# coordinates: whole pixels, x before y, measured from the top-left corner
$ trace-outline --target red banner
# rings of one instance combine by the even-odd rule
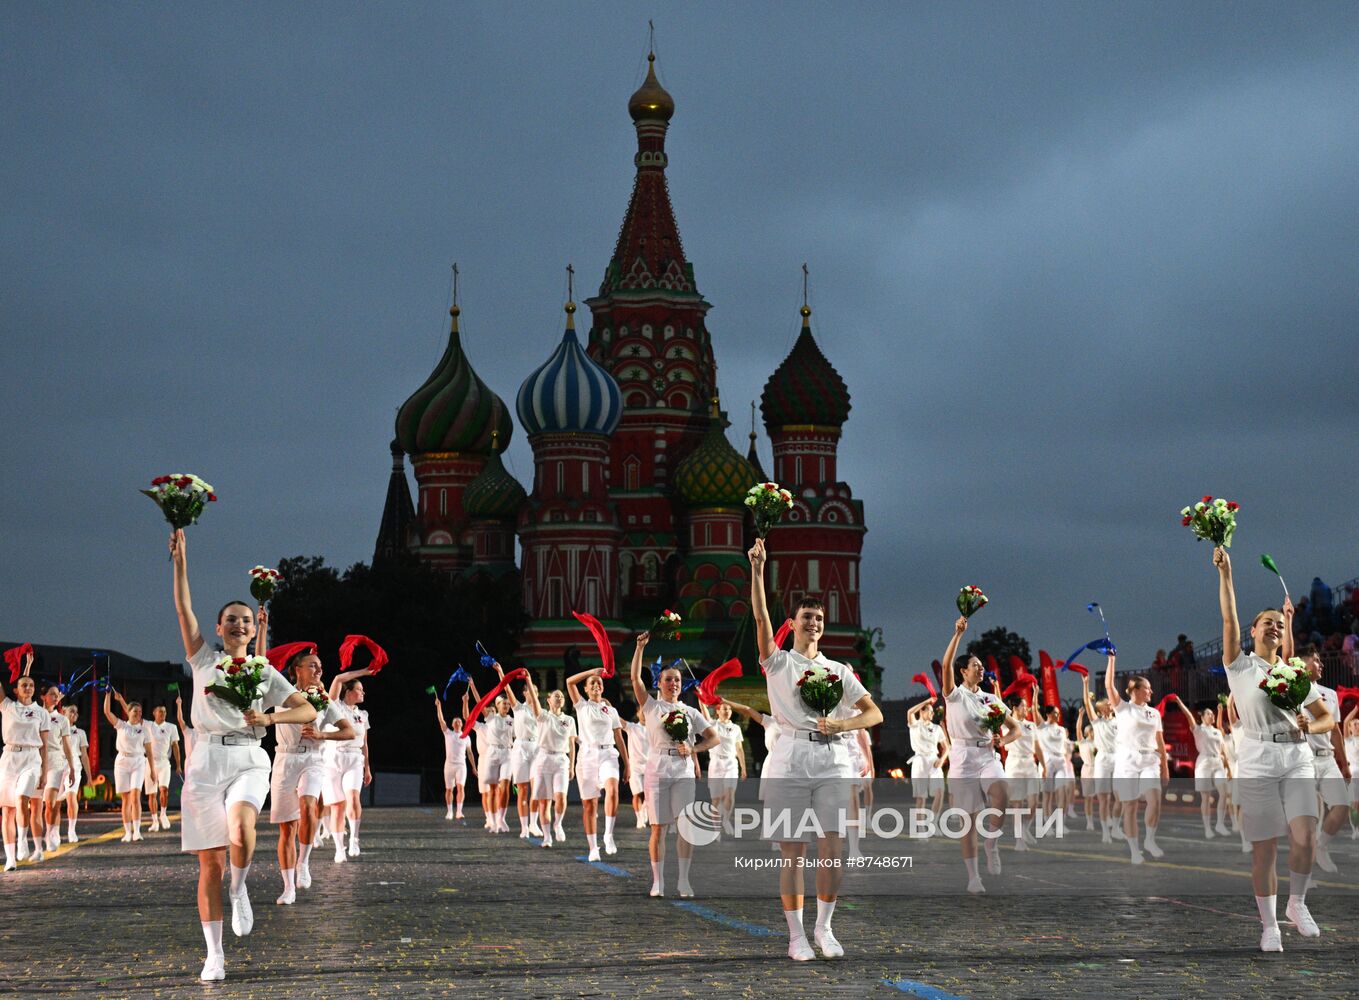
[[[730,678],[742,676],[742,667],[738,658],[732,658],[712,671],[700,682],[697,691],[697,697],[703,704],[711,706],[720,703],[721,699],[716,692],[717,686],[723,681]]]
[[[1060,706],[1061,702],[1058,688],[1056,666],[1050,655],[1044,650],[1040,650],[1040,665],[1042,684],[1042,700],[1044,704],[1056,706]]]
[[[615,674],[615,666],[614,651],[606,631],[600,622],[592,615],[572,611],[572,615],[590,631],[596,643],[599,653],[603,670],[602,677],[611,679]]]
[[[473,726],[480,718],[481,713],[487,705],[493,703],[495,699],[500,693],[511,681],[528,677],[528,671],[523,668],[517,668],[507,673],[491,690],[478,701],[464,721],[462,729],[464,734],[470,734]]]

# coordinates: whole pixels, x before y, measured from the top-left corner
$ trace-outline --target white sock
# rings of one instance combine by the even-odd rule
[[[1318,850],[1326,851],[1330,842],[1333,838],[1332,834],[1327,833],[1323,830],[1318,830],[1316,841],[1316,846]]]
[[[836,905],[836,901],[824,901],[817,897],[817,909],[816,928],[818,931],[829,930],[832,916]]]
[[[281,871],[284,890],[285,894],[294,891],[296,882],[295,883],[296,869],[287,869]]]
[[[250,863],[243,867],[237,867],[234,863],[230,865],[231,884],[230,895],[239,895],[245,888],[246,880],[250,870]]]
[[[970,881],[976,880],[979,876],[978,867],[978,858],[975,856],[963,858],[968,875]]]
[[[528,832],[529,823],[527,814],[521,814],[519,818],[521,834],[524,834]]]
[[[612,839],[614,831],[616,818],[616,815],[605,815],[605,839]]]
[[[653,886],[663,886],[664,882],[664,878],[665,860],[651,861],[651,865],[653,876]]]
[[[1144,841],[1150,843],[1155,843],[1155,835],[1157,827],[1147,826]]]
[[[309,859],[313,849],[311,844],[305,844],[299,846],[299,856],[298,860],[299,866],[306,867],[309,863]]]
[[[130,822],[124,821],[122,825],[126,835],[131,836],[132,832],[132,827]]]
[[[358,837],[360,821],[357,819],[348,819],[349,829],[349,834],[351,842]]]
[[[803,925],[803,912],[800,908],[796,910],[785,910],[784,913],[788,926],[790,942],[794,942],[800,939],[805,940],[805,931]]]
[[[686,886],[689,884],[689,872],[692,858],[678,857],[679,875],[678,884]]]
[[[76,828],[76,819],[68,819],[67,824],[68,832],[68,836],[75,834]]]
[[[17,844],[6,842],[4,846],[6,865],[17,864]]]
[[[1304,904],[1310,873],[1300,873],[1290,870],[1289,906],[1295,902]]]
[[[1130,856],[1134,858],[1140,855],[1141,852],[1135,837],[1127,837],[1127,843],[1130,849]]]
[[[141,818],[134,819],[134,827],[133,831],[135,836],[140,835],[141,829]]]
[[[586,836],[588,846],[591,852],[597,850],[597,838],[595,834],[590,834]]]
[[[201,923],[209,960],[215,958],[220,959],[224,958],[222,939],[223,931],[223,920],[205,922]]]
[[[335,843],[337,854],[343,851],[345,847],[345,842],[346,834],[343,830],[340,830],[333,832],[332,837]]]
[[[1277,903],[1277,896],[1256,896],[1255,900],[1262,924],[1265,929],[1278,929],[1276,909]]]

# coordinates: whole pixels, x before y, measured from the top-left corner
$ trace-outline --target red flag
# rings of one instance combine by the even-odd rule
[[[912,681],[922,684],[927,690],[931,698],[937,698],[937,691],[932,681],[925,673],[921,672],[916,674],[912,677]]]
[[[590,631],[597,645],[603,669],[602,677],[609,678],[615,676],[615,664],[613,647],[603,626],[594,616],[572,611],[572,615]]]
[[[1156,709],[1163,717],[1165,713],[1165,705],[1175,696],[1172,694],[1167,694],[1155,706]]]
[[[721,699],[716,692],[717,686],[724,680],[742,675],[742,667],[738,658],[732,658],[709,673],[700,683],[697,690],[697,697],[704,704],[711,706],[720,703]]]
[[[511,681],[529,676],[527,670],[523,668],[517,668],[507,673],[491,690],[478,701],[464,721],[462,729],[464,734],[469,734],[476,720],[479,720],[481,713],[487,705],[492,703],[499,694]]]
[[[941,682],[943,669],[940,661],[936,659],[931,661],[931,666],[936,682]]]
[[[1040,664],[1042,683],[1042,699],[1045,704],[1060,706],[1060,700],[1056,672],[1056,667],[1050,655],[1044,650],[1040,650]]]
[[[19,679],[22,673],[24,658],[29,654],[33,653],[33,647],[29,642],[5,651],[3,655],[4,660],[10,669],[9,683],[13,684]]]
[[[793,619],[787,619],[779,628],[774,636],[773,642],[776,649],[782,649],[784,644],[793,630],[794,624]]]
[[[1071,672],[1075,672],[1084,677],[1088,677],[1089,675],[1088,669],[1082,665],[1073,663],[1065,667]]]
[[[317,648],[316,643],[301,641],[288,643],[273,647],[267,650],[264,655],[275,669],[282,672],[289,661],[300,652],[305,650],[311,655],[315,655]]]
[[[1335,688],[1339,705],[1343,708],[1347,701],[1352,699],[1359,700],[1359,687],[1338,686]],[[1357,762],[1350,762],[1353,769]]]
[[[372,660],[369,665],[369,669],[372,675],[377,675],[388,662],[388,654],[373,640],[364,635],[352,634],[345,638],[339,649],[339,660],[342,670],[350,670],[354,652],[357,647],[361,645],[371,654]]]

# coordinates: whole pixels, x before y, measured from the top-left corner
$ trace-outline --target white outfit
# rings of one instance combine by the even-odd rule
[[[20,798],[36,798],[43,782],[42,761],[39,749],[43,745],[51,725],[49,712],[36,702],[24,706],[12,698],[6,700],[0,711],[0,730],[3,734],[4,750],[0,757],[0,806],[18,807]]]
[[[1330,732],[1322,734],[1307,734],[1307,741],[1313,752],[1317,791],[1327,809],[1349,805],[1348,788],[1335,756]],[[1339,700],[1334,689],[1313,680],[1312,689],[1320,692],[1321,699],[1339,727],[1341,721]]]
[[[74,770],[67,773],[60,792],[63,797],[71,793],[79,791],[82,785],[83,767],[83,752],[87,750],[89,745],[87,733],[77,727],[71,727],[71,741]]]
[[[720,740],[709,752],[708,782],[710,795],[720,795],[736,790],[740,772],[738,755],[743,754],[744,733],[735,722],[723,722],[714,720],[710,725]]]
[[[1031,720],[1018,720],[1019,736],[1006,746],[1005,771],[1010,798],[1015,799],[1025,799],[1037,794],[1041,790],[1042,780],[1035,757],[1035,747],[1038,735],[1038,728]]]
[[[1229,686],[1240,718],[1233,735],[1239,734],[1236,803],[1241,807],[1243,832],[1247,841],[1255,842],[1287,835],[1290,819],[1318,815],[1314,755],[1289,714],[1273,704],[1259,686],[1269,668],[1268,662],[1255,654],[1242,652],[1227,668]],[[1314,683],[1301,710],[1323,696]]]
[[[49,713],[49,729],[46,735],[47,755],[47,764],[43,788],[59,791],[65,783],[69,769],[65,752],[65,748],[71,732],[71,725],[63,712]],[[75,746],[71,745],[73,755]]]
[[[1041,789],[1047,793],[1058,790],[1071,781],[1067,771],[1069,763],[1066,759],[1070,743],[1066,728],[1058,724],[1045,722],[1037,727],[1036,736],[1044,756],[1045,770]]]
[[[665,716],[674,711],[681,711],[688,721],[690,745],[698,734],[709,728],[709,723],[696,709],[680,703],[664,701],[648,696],[642,707],[649,744],[644,783],[647,812],[652,825],[673,823],[681,811],[695,799],[695,783],[692,758],[679,755],[679,744],[666,733],[662,723]]]
[[[220,698],[204,693],[195,695],[190,713],[196,738],[185,774],[182,798],[181,850],[198,851],[228,846],[227,808],[240,801],[260,809],[269,791],[269,758],[258,743],[264,727],[246,727],[240,708]],[[251,706],[258,714],[280,708],[296,690],[272,665],[263,669],[259,697]],[[224,655],[205,644],[188,660],[196,693],[224,680],[225,674],[215,666]]]
[[[774,822],[774,839],[783,841],[808,839],[795,835],[809,811],[816,816],[816,828],[826,834],[843,832],[843,822],[849,810],[850,782],[858,777],[852,773],[848,745],[850,734],[822,735],[816,728],[821,716],[803,702],[796,683],[813,664],[839,677],[844,692],[840,705],[852,707],[868,693],[847,665],[834,662],[821,653],[811,660],[794,650],[776,650],[763,663],[771,711],[782,731],[764,766],[765,818]],[[787,816],[787,829],[779,828]]]
[[[342,717],[349,721],[355,734],[350,740],[326,741],[326,758],[327,766],[326,779],[322,789],[322,801],[327,806],[347,802],[347,792],[358,792],[362,791],[365,763],[364,748],[369,727],[368,712],[355,705],[338,704]]]
[[[1160,792],[1161,787],[1161,765],[1155,735],[1163,731],[1161,714],[1151,705],[1138,705],[1129,700],[1122,700],[1115,709],[1116,743],[1113,782],[1113,790],[1121,802],[1133,801],[1150,791]]]
[[[944,775],[940,750],[945,735],[943,728],[931,720],[922,719],[909,726],[909,740],[913,756],[909,759],[911,781],[914,796],[918,798],[928,798],[943,790],[944,784]]]
[[[1096,793],[1094,770],[1094,762],[1096,758],[1095,744],[1093,738],[1077,740],[1077,749],[1082,763],[1080,778],[1082,795],[1088,797]]]
[[[154,771],[148,768],[144,782],[144,792],[150,794],[162,787],[168,788],[171,777],[171,745],[179,742],[178,727],[172,723],[157,723],[151,721],[146,723],[152,739],[153,747]]]
[[[329,741],[302,737],[302,724],[276,724],[275,729],[277,743],[271,778],[270,822],[276,824],[294,822],[300,819],[302,797],[320,798],[328,778],[328,766],[322,750]],[[339,703],[330,699],[311,725],[320,733],[346,717]]]
[[[994,704],[1004,707],[1003,702],[993,694],[980,690],[973,691],[960,684],[954,687],[945,700],[947,725],[951,741],[949,775],[950,798],[952,805],[969,813],[977,813],[988,805],[989,790],[995,783],[1005,781],[1006,773],[993,749],[992,735],[980,725],[981,716]]]
[[[765,760],[761,768],[761,773],[758,788],[758,797],[763,801],[767,768],[775,748],[784,734],[783,729],[774,717],[761,713],[761,719],[766,753]]]
[[[649,738],[645,724],[633,721],[624,721],[623,726],[627,734],[628,762],[629,766],[628,783],[633,795],[644,793],[645,771],[649,753]]]
[[[153,742],[148,723],[143,722],[134,726],[125,720],[119,720],[116,727],[115,790],[118,794],[142,791],[148,764],[144,747],[151,746]]]
[[[1095,750],[1093,777],[1096,794],[1113,793],[1113,777],[1117,753],[1117,724],[1113,717],[1092,719],[1091,725],[1093,731]]]
[[[1346,758],[1351,772],[1350,795],[1351,803],[1359,802],[1359,737],[1347,736],[1345,740],[1345,746]]]
[[[511,717],[494,714],[474,724],[474,730],[484,742],[479,745],[481,764],[479,770],[482,787],[488,788],[512,777],[511,762],[511,751],[514,725]]]
[[[538,717],[536,748],[530,769],[531,797],[536,800],[550,798],[558,794],[564,795],[568,789],[570,764],[569,752],[571,741],[577,736],[576,720],[569,715],[543,710]]]
[[[530,783],[533,762],[538,749],[538,739],[539,723],[530,706],[521,701],[513,706],[511,713],[513,729],[513,739],[510,752],[509,765],[509,776],[514,784]]]
[[[457,786],[465,784],[468,765],[467,752],[472,739],[450,728],[443,731],[445,747],[444,778],[446,790],[456,790]]]
[[[587,801],[598,798],[607,780],[617,781],[620,777],[619,756],[614,733],[622,728],[622,722],[616,710],[604,699],[597,702],[582,698],[574,706],[580,746],[576,769],[576,778],[581,799]]]
[[[1197,723],[1192,729],[1197,755],[1195,763],[1195,790],[1201,793],[1226,789],[1226,771],[1221,754],[1224,741],[1224,734],[1215,727]]]

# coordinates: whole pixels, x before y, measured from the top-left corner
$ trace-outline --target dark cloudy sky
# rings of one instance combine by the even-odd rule
[[[1059,655],[1096,632],[1084,604],[1101,600],[1127,661],[1146,661],[1180,631],[1205,639],[1218,630],[1210,553],[1177,525],[1177,509],[1205,490],[1243,503],[1236,554],[1243,606],[1277,599],[1277,585],[1256,563],[1269,550],[1300,591],[1314,574],[1336,583],[1359,575],[1355,496],[1359,391],[1359,8],[1351,4],[657,4],[119,4],[27,3],[1,9],[0,299],[4,489],[0,492],[0,639],[106,646],[151,659],[177,655],[162,524],[136,489],[157,472],[195,471],[216,485],[223,499],[191,534],[190,557],[202,609],[244,592],[247,567],[309,552],[341,565],[370,558],[386,486],[393,411],[426,377],[445,343],[450,261],[460,261],[465,342],[478,372],[506,400],[559,339],[568,260],[592,291],[608,261],[629,194],[635,141],[625,102],[644,74],[647,15],[656,17],[660,75],[678,103],[668,142],[671,191],[687,252],[708,300],[722,394],[743,447],[749,403],[796,338],[802,261],[810,262],[815,335],[854,393],[840,469],[867,506],[865,622],[886,629],[889,695],[946,644],[957,587],[975,581],[994,597],[977,627],[1006,624]],[[527,483],[531,457],[518,428],[509,465]]]

